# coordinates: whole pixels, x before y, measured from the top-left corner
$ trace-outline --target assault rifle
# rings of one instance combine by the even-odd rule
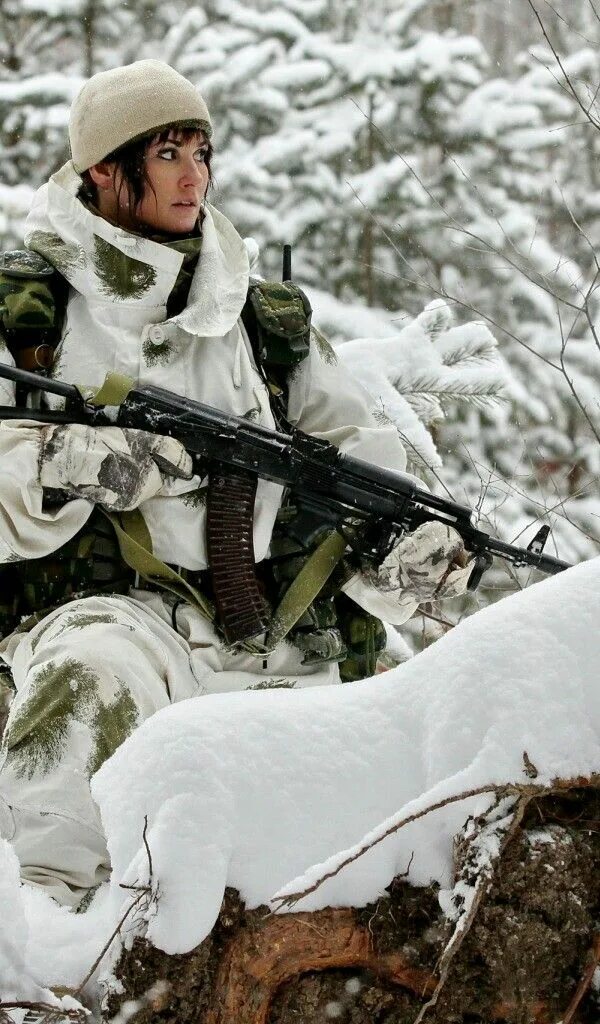
[[[208,472],[207,549],[217,607],[226,638],[233,643],[264,631],[267,620],[261,589],[255,574],[252,544],[252,514],[258,477],[284,486],[298,512],[288,526],[289,534],[307,547],[329,530],[343,534],[360,564],[380,565],[399,537],[432,519],[457,529],[475,562],[468,587],[475,589],[496,556],[516,566],[529,566],[551,575],[569,568],[568,564],[542,552],[550,530],[543,525],[526,549],[493,538],[473,524],[472,509],[419,488],[411,478],[341,453],[333,444],[291,427],[289,433],[267,428],[152,385],[133,386],[119,406],[97,406],[86,400],[76,386],[0,364],[0,376],[31,390],[57,395],[65,400],[64,410],[46,410],[0,406],[0,419],[28,419],[46,423],[84,423],[95,427],[112,425],[139,429],[177,438],[191,455],[195,470],[202,477]]]

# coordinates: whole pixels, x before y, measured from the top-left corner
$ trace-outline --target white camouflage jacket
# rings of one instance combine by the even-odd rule
[[[249,282],[249,261],[245,244],[231,223],[209,204],[203,224],[201,249],[185,310],[167,319],[167,302],[184,258],[181,252],[122,229],[94,214],[76,197],[82,181],[69,161],[37,192],[26,225],[25,244],[47,258],[70,283],[65,321],[53,373],[58,379],[99,388],[109,370],[125,374],[143,384],[155,384],[237,415],[249,415],[268,428],[274,426],[267,389],[254,363],[251,346],[240,320]],[[335,443],[343,451],[387,468],[404,472],[407,460],[395,426],[375,422],[370,395],[339,363],[334,352],[313,337],[310,354],[294,374],[289,387],[289,419],[305,431]],[[59,548],[82,528],[92,511],[90,501],[74,498],[58,509],[45,510],[38,472],[40,425],[20,420],[0,424],[0,563],[43,556]],[[170,481],[158,495],[140,506],[151,535],[154,552],[161,560],[194,570],[206,568],[204,505],[193,497],[203,482],[198,479]],[[282,488],[261,480],[258,488],[254,526],[255,559],[266,558]],[[402,621],[415,609],[416,600],[400,612],[396,601],[386,601],[376,609],[387,613],[388,621]],[[0,402],[15,403],[8,382],[0,380]],[[352,597],[361,603],[361,586],[353,585]]]

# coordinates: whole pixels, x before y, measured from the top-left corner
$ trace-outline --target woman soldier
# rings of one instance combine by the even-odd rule
[[[373,628],[369,610],[396,624],[411,615],[420,600],[463,590],[469,573],[457,534],[430,522],[395,548],[375,578],[346,574],[343,597],[323,596],[324,621],[308,609],[295,635],[261,658],[244,646],[229,644],[200,606],[140,580],[121,559],[107,515],[136,512],[149,551],[200,590],[212,587],[206,552],[206,482],[193,475],[190,457],[177,441],[130,429],[47,424],[24,419],[3,421],[0,427],[0,556],[19,602],[18,613],[37,611],[33,621],[8,635],[0,646],[17,688],[5,733],[0,774],[0,834],[14,844],[24,879],[70,907],[109,875],[110,865],[101,823],[89,789],[90,776],[139,723],[169,703],[204,694],[282,684],[301,686],[340,682],[338,663],[344,656],[332,610],[343,602]],[[230,222],[205,199],[211,182],[212,128],[207,107],[193,85],[163,62],[146,60],[95,75],[84,86],[71,107],[69,130],[72,158],[36,193],[24,235],[36,281],[5,258],[2,317],[7,345],[2,360],[30,366],[33,327],[49,309],[62,310],[52,376],[98,389],[111,370],[272,427],[276,424],[269,385],[242,318],[249,286],[248,249]],[[407,462],[395,427],[375,422],[368,394],[339,366],[331,349],[312,332],[308,353],[283,385],[288,421],[360,458],[402,472]],[[276,518],[283,498],[280,486],[260,480],[254,505],[254,554],[268,592],[297,571],[298,559],[274,561]]]

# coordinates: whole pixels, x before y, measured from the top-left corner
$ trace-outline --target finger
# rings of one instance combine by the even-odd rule
[[[192,458],[180,442],[173,438],[167,437],[160,437],[152,453],[153,460],[160,470],[165,474],[184,479],[190,479],[193,475],[193,465]]]

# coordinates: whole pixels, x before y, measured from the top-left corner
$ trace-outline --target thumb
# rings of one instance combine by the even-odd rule
[[[152,458],[161,473],[179,478],[190,479],[193,475],[193,460],[182,444],[174,438],[157,435],[152,447]]]

